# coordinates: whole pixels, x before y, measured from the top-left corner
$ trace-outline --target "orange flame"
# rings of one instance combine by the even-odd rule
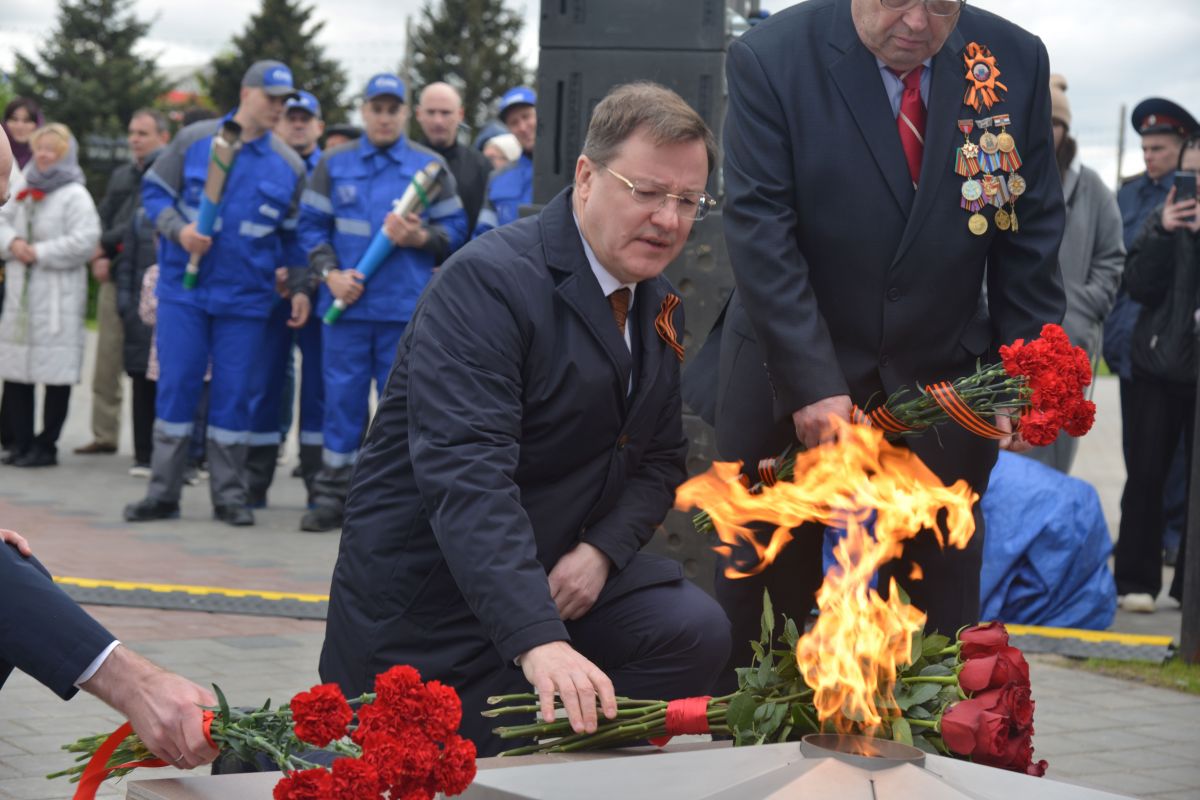
[[[847,531],[833,550],[838,567],[830,569],[816,598],[820,614],[814,626],[798,643],[796,659],[807,684],[814,690],[814,701],[821,723],[830,720],[838,732],[849,732],[860,726],[867,733],[881,724],[880,706],[894,705],[893,689],[898,668],[910,663],[913,633],[924,627],[925,613],[903,602],[893,580],[887,601],[868,585],[880,567],[902,554],[903,542],[928,527],[942,544],[963,549],[975,531],[972,507],[978,497],[963,480],[947,488],[912,451],[888,443],[878,429],[836,421],[838,441],[797,454],[793,478],[753,494],[737,479],[741,464],[715,463],[709,471],[686,482],[677,492],[676,509],[701,508],[709,514],[722,543],[714,549],[728,557],[737,545],[750,545],[759,561],[739,567],[727,562],[725,574],[732,578],[756,574],[767,568],[792,537],[790,530],[810,520]],[[767,546],[761,544],[748,526],[755,521],[776,526]],[[946,537],[937,519],[944,512]]]

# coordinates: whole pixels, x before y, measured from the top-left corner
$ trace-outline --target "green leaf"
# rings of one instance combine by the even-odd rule
[[[769,687],[772,684],[775,677],[773,659],[769,656],[761,662],[759,666],[758,673],[759,686],[763,688]]]
[[[755,655],[756,661],[763,659],[766,650],[761,642],[751,641],[750,645]]]
[[[939,703],[947,705],[960,701],[958,686],[950,685],[941,687],[938,695]]]
[[[734,669],[737,677],[739,689],[744,689],[748,687],[750,676],[755,673],[754,667],[739,667]]]
[[[909,688],[903,695],[897,694],[897,704],[901,709],[906,711],[912,707],[932,699],[938,695],[942,687],[938,684],[925,683],[911,684]]]
[[[787,618],[785,623],[784,634],[784,639],[790,650],[795,651],[800,635],[796,622],[792,618]]]
[[[913,742],[912,731],[908,721],[903,718],[899,718],[892,721],[891,725],[891,729],[892,740],[904,744],[912,746]]]
[[[921,670],[919,675],[923,677],[936,676],[946,676],[953,675],[954,671],[945,665],[940,663],[936,663],[928,666]]]
[[[906,605],[911,605],[911,600],[909,596],[902,587],[897,584],[895,588],[898,594],[898,596],[901,602]]]
[[[933,715],[932,712],[923,705],[916,705],[907,709],[906,716],[913,719],[924,720],[932,719]]]
[[[912,745],[926,753],[937,755],[938,751],[924,735],[917,735],[913,737]]]
[[[780,704],[773,704],[772,712],[763,731],[768,735],[779,729],[787,716],[788,708],[787,704],[782,703]]]
[[[772,604],[770,598],[768,590],[764,589],[763,598],[763,609],[761,622],[762,632],[761,641],[769,647],[775,624]]]
[[[212,686],[215,696],[217,697],[221,718],[227,721],[231,719],[230,708],[226,698],[219,686],[214,683]]]
[[[733,730],[740,733],[751,729],[757,705],[755,698],[747,693],[739,693],[734,696],[729,704],[726,715],[727,724]]]
[[[915,631],[912,637],[909,663],[914,663],[921,658],[923,651],[923,633],[920,631]]]
[[[946,648],[950,642],[950,638],[944,635],[935,633],[933,635],[925,637],[922,648],[922,654],[931,656]]]

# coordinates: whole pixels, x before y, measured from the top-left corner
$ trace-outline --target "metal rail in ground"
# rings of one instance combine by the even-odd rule
[[[84,604],[192,611],[323,620],[326,616],[328,597],[324,595],[218,587],[103,580],[73,577],[56,576],[54,580],[74,601]]]

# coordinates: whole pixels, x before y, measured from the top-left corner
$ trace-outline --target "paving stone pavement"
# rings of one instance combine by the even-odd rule
[[[121,506],[140,497],[146,484],[125,474],[132,461],[128,424],[123,427],[121,452],[115,456],[74,456],[70,450],[90,440],[90,394],[85,385],[74,390],[58,468],[31,471],[0,466],[0,525],[25,532],[40,558],[58,575],[325,593],[336,552],[337,535],[304,534],[295,530],[304,504],[302,484],[289,476],[295,457],[278,469],[268,508],[257,513],[259,525],[236,530],[211,521],[206,485],[186,489],[181,520],[133,527],[120,520]],[[1036,756],[1050,761],[1049,776],[1140,797],[1175,800],[1200,798],[1200,698],[1078,671],[1057,657],[1033,657],[1031,671],[1036,708]],[[87,608],[124,641],[150,658],[201,683],[217,682],[234,702],[257,703],[269,697],[278,702],[314,684],[324,623],[278,618],[91,606]],[[15,674],[0,693],[0,799],[27,800],[69,797],[73,787],[41,777],[69,762],[58,746],[77,737],[115,728],[122,720],[99,701],[82,693],[66,704],[27,676]],[[1096,485],[1114,533],[1124,475],[1120,451],[1115,379],[1100,379],[1096,395],[1099,411],[1096,430],[1082,441],[1076,474]],[[1179,612],[1168,600],[1157,614],[1133,618],[1119,614],[1114,630],[1179,635]],[[124,797],[124,784],[107,785],[101,797]],[[131,777],[160,777],[165,770],[140,770]]]

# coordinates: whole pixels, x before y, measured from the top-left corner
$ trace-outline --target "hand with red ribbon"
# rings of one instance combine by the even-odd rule
[[[159,667],[126,647],[118,645],[91,678],[80,686],[124,714],[146,747],[163,761],[181,769],[190,769],[211,762],[219,753],[207,735],[202,706],[215,706],[217,701],[211,692],[183,677]]]

